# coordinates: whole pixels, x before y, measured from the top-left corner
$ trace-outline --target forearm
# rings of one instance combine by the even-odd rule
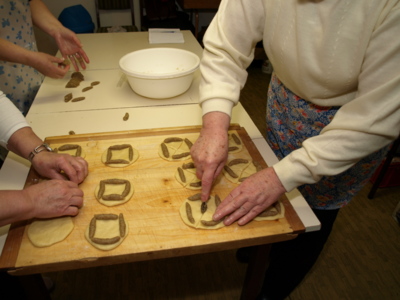
[[[30,5],[33,24],[54,38],[55,34],[57,33],[59,29],[63,27],[63,26],[54,16],[43,2],[42,0],[31,0]]]
[[[19,155],[24,158],[28,159],[29,155],[32,151],[35,148],[43,143],[42,139],[37,136],[30,127],[25,127],[16,131],[9,139],[7,148],[11,151]]]
[[[0,226],[6,225],[15,222],[23,220],[33,218],[33,210],[30,205],[30,200],[26,198],[25,191],[17,191],[5,190],[0,192]]]
[[[227,131],[229,127],[230,123],[230,116],[227,114],[222,112],[216,111],[205,114],[203,117],[203,128],[213,130],[220,130]]]
[[[0,38],[0,60],[22,64],[31,66],[31,62],[33,58],[34,52],[31,51],[17,45],[13,44],[13,43],[6,40]]]

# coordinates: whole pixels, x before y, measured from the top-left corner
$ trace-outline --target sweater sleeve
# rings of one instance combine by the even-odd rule
[[[29,127],[29,126],[25,118],[12,102],[8,99],[4,93],[0,91],[0,145],[6,148],[9,139],[16,131],[24,127]]]
[[[382,22],[374,30],[364,56],[364,61],[358,79],[358,89],[355,98],[341,107],[331,122],[322,130],[320,134],[305,141],[300,149],[296,150],[275,165],[274,168],[285,188],[289,191],[305,183],[311,184],[316,182],[323,176],[330,176],[338,174],[348,169],[364,157],[382,148],[397,138],[400,132],[400,68],[400,41],[397,37],[400,20],[400,5],[394,7]]]
[[[200,67],[202,76],[200,84],[200,104],[202,107],[203,114],[213,111],[219,111],[231,115],[232,107],[238,103],[239,99],[240,91],[243,87],[247,78],[247,73],[246,69],[254,59],[254,50],[256,43],[262,40],[262,30],[264,22],[264,18],[262,1],[255,1],[249,4],[244,1],[236,1],[222,0],[217,13],[207,30],[203,40],[205,47]]]

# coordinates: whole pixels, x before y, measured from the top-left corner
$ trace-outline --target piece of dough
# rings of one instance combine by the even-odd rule
[[[229,141],[228,148],[228,152],[231,153],[236,153],[241,151],[243,147],[243,145],[242,141],[239,136],[236,132],[228,132],[228,143]]]
[[[121,145],[117,145],[111,146],[103,153],[101,158],[103,163],[110,167],[125,167],[132,164],[139,158],[139,151],[128,144],[123,144]]]
[[[132,184],[128,180],[120,179],[108,179],[106,180],[101,180],[99,184],[95,187],[95,196],[98,201],[102,204],[108,206],[114,206],[119,205],[125,203],[130,200],[134,193],[134,188]],[[102,185],[103,188],[100,196],[99,192]],[[124,190],[126,195],[124,197]],[[106,199],[110,197],[112,199]]]
[[[74,224],[71,217],[67,216],[63,217],[51,219],[36,220],[32,222],[28,228],[27,233],[29,239],[35,247],[47,247],[64,240],[72,231],[74,227]]]
[[[196,194],[186,199],[183,202],[180,208],[180,215],[184,223],[189,226],[194,228],[205,229],[217,229],[221,228],[225,226],[223,222],[221,221],[213,225],[212,217],[216,209],[220,202],[218,195],[211,196],[207,202],[202,202],[200,199],[200,194]],[[207,207],[205,211],[206,212],[202,212],[202,205],[206,205]],[[192,222],[187,210],[189,206],[191,214],[192,218]],[[210,223],[208,226],[203,222]],[[198,200],[190,200],[190,198],[196,199]]]
[[[75,157],[80,157],[85,158],[86,156],[86,154],[84,150],[80,145],[74,144],[65,144],[61,146],[60,146],[55,149],[55,152],[64,154],[68,154]]]
[[[196,173],[196,169],[193,162],[188,162],[190,163],[184,163],[181,168],[179,166],[175,174],[175,176],[176,180],[183,186],[188,189],[196,190],[201,189],[201,180],[197,178]]]
[[[223,171],[224,176],[230,181],[238,184],[240,183],[248,177],[262,169],[259,165],[248,159],[244,159],[238,158],[240,159],[234,159],[230,161],[224,166]]]
[[[166,160],[171,161],[178,161],[185,160],[191,158],[190,153],[190,149],[193,145],[191,141],[186,138],[185,139],[177,137],[171,137],[165,139],[160,145],[158,151],[160,157]]]
[[[129,231],[129,227],[122,214],[117,215],[115,214],[100,214],[94,216],[91,221],[85,232],[85,237],[89,243],[98,249],[108,251],[106,250],[111,250],[119,246],[127,236]]]
[[[254,219],[254,220],[259,221],[270,220],[274,220],[282,218],[286,217],[285,216],[285,210],[284,206],[280,200],[273,205],[268,208]]]

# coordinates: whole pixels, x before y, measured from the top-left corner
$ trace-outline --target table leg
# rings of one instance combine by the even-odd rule
[[[241,296],[240,300],[254,300],[258,295],[261,289],[262,284],[269,260],[269,253],[271,248],[271,244],[266,244],[253,247],[246,273]]]
[[[40,274],[32,274],[34,275],[30,275],[20,276],[18,277],[21,284],[23,288],[24,289],[28,300],[32,299],[33,300],[51,300],[50,294],[45,285],[43,278]]]

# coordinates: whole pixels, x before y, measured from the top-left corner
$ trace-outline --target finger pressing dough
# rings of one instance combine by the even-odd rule
[[[228,143],[229,141],[228,148],[228,152],[231,153],[236,153],[241,151],[243,147],[243,144],[238,134],[234,132],[228,132]]]
[[[139,157],[139,152],[129,144],[123,144],[119,145],[110,146],[102,155],[102,162],[108,166],[113,167],[125,167],[135,162]]]
[[[119,205],[125,203],[130,200],[130,199],[134,193],[134,188],[128,180],[122,179],[108,179],[106,180],[101,180],[99,184],[95,189],[95,196],[98,201],[102,204],[108,206],[114,206]]]
[[[284,218],[285,214],[285,210],[284,206],[280,200],[273,205],[268,208],[256,217],[254,220],[259,221],[270,220],[274,220],[282,218]]]
[[[194,228],[205,229],[218,229],[225,226],[222,221],[213,221],[212,217],[221,201],[217,195],[210,197],[207,202],[202,202],[200,194],[196,194],[184,200],[180,208],[180,215],[184,223],[189,226]]]
[[[53,219],[49,219],[37,220],[33,221],[28,228],[27,233],[29,239],[35,247],[47,247],[59,242],[63,241],[72,231],[74,227],[74,224],[71,217],[67,216]]]
[[[261,170],[261,166],[251,160],[247,159],[245,159],[237,158],[230,161],[224,166],[223,171],[224,176],[230,181],[234,183],[240,183],[253,174]]]
[[[85,152],[80,145],[74,144],[65,144],[53,150],[58,153],[68,154],[75,157],[80,157],[85,158],[86,154]]]
[[[178,167],[176,172],[175,175],[176,180],[186,188],[195,190],[200,189],[201,189],[201,180],[197,178],[196,173],[196,169],[193,162],[188,162],[190,163],[185,163],[180,167]]]
[[[193,144],[189,139],[185,138],[185,139],[177,137],[166,138],[159,146],[159,156],[164,159],[170,161],[176,161],[185,160],[190,158],[190,150]]]
[[[85,232],[85,237],[90,244],[97,248],[101,250],[111,250],[119,246],[127,236],[129,229],[127,222],[126,222],[122,213],[118,214],[98,214],[93,217],[90,223]]]

